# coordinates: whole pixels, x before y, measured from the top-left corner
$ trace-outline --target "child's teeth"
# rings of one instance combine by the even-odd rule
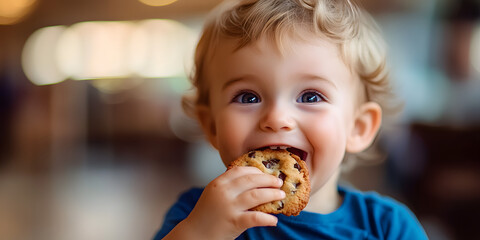
[[[285,150],[289,147],[285,146],[269,146],[270,149],[275,150],[281,149]]]

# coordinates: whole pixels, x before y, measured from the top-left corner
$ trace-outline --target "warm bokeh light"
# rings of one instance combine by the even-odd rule
[[[197,36],[193,31],[181,23],[171,20],[153,19],[155,20],[146,20],[139,23],[132,37],[131,52],[131,65],[134,71],[143,77],[150,78],[180,76],[185,75],[185,71],[189,71],[192,65],[193,53]]]
[[[31,12],[36,3],[36,0],[0,0],[0,25],[7,25],[14,24],[22,20],[25,16]]]
[[[62,34],[65,31],[66,27],[62,26],[55,26],[53,27],[48,27],[40,29],[33,33],[27,41],[24,47],[22,55],[22,66],[25,74],[35,85],[45,85],[58,83],[64,81],[68,76],[58,68],[56,53],[56,47]]]
[[[40,29],[31,36],[24,49],[24,71],[28,78],[37,85],[41,85],[57,83],[69,78],[76,80],[101,79],[123,79],[139,77],[146,78],[184,78],[193,66],[193,53],[198,34],[180,22],[162,19],[151,19],[138,22],[81,22],[68,27],[51,27]],[[120,89],[118,84],[112,84],[109,80],[107,84],[94,84],[107,92],[111,90],[115,92]]]
[[[177,1],[178,0],[138,0],[141,2],[147,5],[152,6],[165,6],[173,3]]]
[[[128,65],[129,59],[128,52],[124,50],[127,49],[129,44],[129,38],[134,27],[133,23],[125,22],[84,22],[72,25],[61,38],[58,51],[58,59],[61,69],[68,75],[77,80],[88,79],[111,78],[118,78],[130,76],[132,74]]]

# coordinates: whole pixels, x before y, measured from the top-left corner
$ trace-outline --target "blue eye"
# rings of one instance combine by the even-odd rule
[[[260,102],[260,98],[255,94],[251,92],[244,92],[235,96],[232,101],[233,102],[247,104],[259,103]]]
[[[318,102],[325,101],[325,98],[319,93],[315,91],[305,91],[298,97],[296,101],[300,103],[314,103]]]

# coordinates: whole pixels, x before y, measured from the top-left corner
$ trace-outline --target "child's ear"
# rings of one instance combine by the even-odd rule
[[[216,127],[214,119],[211,112],[211,108],[210,107],[205,105],[200,105],[202,106],[197,106],[197,116],[203,131],[207,138],[207,139],[214,148],[217,148],[216,135]]]
[[[356,153],[361,152],[370,146],[375,138],[380,127],[382,119],[382,112],[381,108],[378,103],[372,102],[368,102],[363,104],[358,110],[355,116],[354,123],[353,127],[349,135],[347,140],[346,151],[350,153]]]

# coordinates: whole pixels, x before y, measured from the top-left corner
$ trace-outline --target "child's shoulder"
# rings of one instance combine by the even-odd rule
[[[364,192],[348,187],[343,187],[339,186],[339,191],[344,197],[344,210],[354,215],[352,219],[362,219],[365,221],[371,221],[379,223],[382,227],[382,229],[387,230],[392,235],[399,235],[406,234],[412,236],[420,236],[422,240],[426,235],[420,223],[412,211],[404,204],[390,197],[372,191]]]
[[[378,192],[372,191],[361,191],[351,187],[339,186],[338,189],[340,193],[344,198],[344,204],[347,207],[357,207],[364,208],[369,211],[382,211],[388,213],[392,213],[396,211],[410,211],[407,206],[400,202],[388,196],[379,194]]]

